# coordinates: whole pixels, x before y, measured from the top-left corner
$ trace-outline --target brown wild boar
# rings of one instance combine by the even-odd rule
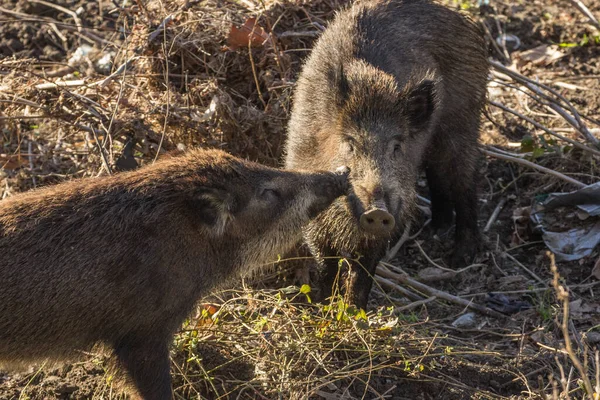
[[[304,225],[348,190],[347,173],[282,171],[239,159],[218,150],[197,150],[180,157],[169,158],[135,171],[97,179],[78,180],[21,194],[0,202],[0,361],[5,366],[29,363],[45,359],[60,360],[67,359],[99,342],[112,347],[117,361],[128,373],[141,398],[169,400],[172,395],[168,346],[173,334],[193,308],[195,301],[215,287],[240,273],[273,260],[296,243]]]
[[[431,195],[434,228],[445,229],[451,224],[456,210],[455,251],[451,260],[452,266],[463,263],[477,252],[480,240],[477,222],[477,208],[475,176],[481,111],[485,101],[488,67],[486,46],[479,28],[456,12],[428,0],[368,0],[357,2],[349,9],[340,13],[321,36],[305,64],[297,82],[286,146],[286,168],[333,170],[338,165],[348,165],[354,194],[338,200],[306,229],[305,239],[320,265],[324,293],[330,293],[338,270],[336,257],[343,256],[360,261],[352,261],[346,282],[349,300],[360,308],[366,308],[373,275],[390,239],[394,238],[413,215],[416,203],[415,184],[421,169],[425,169]]]

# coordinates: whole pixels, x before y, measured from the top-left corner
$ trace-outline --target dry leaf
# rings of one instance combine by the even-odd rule
[[[526,64],[531,63],[535,65],[545,66],[550,64],[566,55],[567,54],[560,50],[558,46],[554,45],[548,45],[544,44],[529,50],[518,53],[517,57],[519,58],[519,64],[523,65]]]
[[[600,311],[597,303],[592,303],[586,302],[584,303],[582,299],[578,299],[573,301],[569,303],[570,310],[570,314],[573,319],[585,319],[590,318],[591,315],[596,315]]]
[[[27,164],[27,157],[16,155],[12,155],[0,154],[0,168],[7,170],[14,170],[19,168],[22,166]]]
[[[257,24],[256,18],[253,17],[246,20],[246,22],[240,27],[232,26],[228,38],[228,48],[231,50],[235,50],[241,47],[260,47],[271,42],[271,37],[261,26]]]

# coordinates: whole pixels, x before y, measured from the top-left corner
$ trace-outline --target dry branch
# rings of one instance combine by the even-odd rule
[[[564,136],[546,127],[532,119],[506,106],[501,104],[494,101],[489,101],[489,104],[501,109],[518,117],[528,122],[533,125],[537,128],[559,139],[569,143],[575,147],[580,149],[591,153],[597,156],[600,156],[600,151],[585,145],[577,141]]]
[[[544,84],[533,80],[505,66],[498,62],[491,60],[490,63],[494,69],[510,77],[523,85],[536,94],[544,98],[545,101],[532,97],[542,104],[558,113],[570,124],[590,143],[596,147],[600,147],[600,141],[592,134],[581,120],[581,118],[575,108],[568,99],[561,95],[555,90]],[[568,114],[559,103],[563,104],[568,108],[572,115]],[[542,89],[550,93],[558,99],[558,101],[554,99],[542,91]]]
[[[600,29],[600,24],[598,21],[585,4],[580,0],[571,0],[571,1],[579,11],[583,13],[596,28]]]
[[[74,87],[86,85],[84,80],[73,80],[71,81],[61,81],[44,83],[36,85],[35,88],[40,90],[44,90],[53,89],[61,87]]]
[[[557,177],[563,180],[579,187],[585,187],[586,185],[579,181],[569,177],[561,173],[520,158],[514,157],[485,149],[483,149],[483,152],[488,155],[502,160],[517,163],[526,166],[530,168],[536,169],[547,174]]]
[[[498,312],[464,299],[436,289],[417,281],[405,274],[398,274],[391,271],[385,266],[388,263],[380,262],[376,272],[382,277],[396,281],[409,286],[430,297],[436,297],[464,307],[472,309],[486,315],[501,319],[506,319],[507,316]]]
[[[484,233],[487,233],[490,229],[492,225],[496,220],[501,210],[506,203],[506,198],[502,198],[497,205],[485,226],[483,230]]]

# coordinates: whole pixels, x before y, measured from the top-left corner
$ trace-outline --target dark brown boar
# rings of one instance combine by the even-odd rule
[[[452,266],[463,262],[477,251],[480,238],[477,223],[475,177],[481,111],[484,106],[488,71],[487,52],[482,34],[476,25],[455,12],[428,0],[391,0],[387,1],[362,1],[338,15],[318,41],[304,66],[297,83],[286,145],[286,168],[331,169],[340,164],[349,165],[354,195],[338,200],[306,229],[305,238],[321,267],[323,285],[330,294],[338,268],[336,255],[360,260],[350,264],[347,282],[349,301],[362,308],[366,307],[376,265],[384,253],[386,245],[413,216],[416,202],[415,182],[421,169],[425,168],[431,195],[434,228],[444,228],[451,224],[456,210],[455,252],[452,257]]]
[[[103,178],[78,180],[22,194],[0,202],[0,361],[7,365],[24,364],[45,359],[66,359],[98,342],[105,343],[114,349],[117,361],[128,373],[141,397],[148,399],[170,399],[172,395],[168,343],[198,298],[237,274],[274,260],[298,241],[302,227],[348,189],[347,173],[281,171],[238,159],[218,150],[198,150],[134,171]]]

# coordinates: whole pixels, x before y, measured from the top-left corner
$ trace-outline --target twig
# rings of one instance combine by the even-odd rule
[[[41,4],[55,9],[63,12],[70,15],[74,20],[78,31],[82,33],[82,25],[81,21],[75,12],[61,6],[42,0],[28,0],[29,2]]]
[[[100,153],[102,161],[102,163],[106,171],[109,175],[112,175],[112,171],[109,164],[108,160],[103,147],[100,140],[99,139],[95,129],[91,129],[91,132],[98,147],[98,149]]]
[[[169,80],[169,50],[167,49],[166,36],[166,31],[163,30],[163,39],[162,48],[164,56],[165,62],[165,73],[164,80],[165,78],[166,94],[166,105],[163,124],[161,137],[159,142],[153,162],[156,162],[160,154],[167,132],[167,128],[169,119],[169,115],[171,106],[171,92],[168,88],[170,87]]]
[[[579,10],[579,11],[583,13],[596,28],[600,29],[600,24],[598,21],[588,8],[582,1],[578,0],[571,0],[571,4],[572,2]]]
[[[436,300],[436,296],[432,296],[422,300],[414,302],[405,306],[399,307],[394,309],[394,312],[397,313],[405,311],[411,310],[420,306],[424,305],[433,301]]]
[[[506,203],[507,200],[504,196],[498,203],[491,216],[490,217],[483,230],[484,233],[487,233],[490,229],[492,225],[496,220],[501,210]]]
[[[505,252],[504,255],[524,270],[532,277],[544,286],[547,286],[546,282],[545,282],[536,274],[521,263],[514,257],[508,253]]]
[[[251,50],[252,43],[251,39],[248,42],[248,51],[249,59],[254,80],[254,81],[259,99],[263,105],[263,106],[266,111],[267,105],[265,101],[261,92],[260,86],[252,53],[252,48]],[[250,35],[254,35],[254,30],[256,26],[255,24],[252,28],[252,30],[249,36],[251,37]]]
[[[139,56],[135,56],[127,60],[117,68],[117,70],[107,77],[99,81],[90,84],[90,86],[98,85],[101,87],[105,87],[111,81],[116,77],[123,73],[125,70],[129,68],[129,64],[135,61],[139,58]]]
[[[483,152],[488,155],[505,161],[509,161],[523,165],[532,168],[561,179],[579,187],[585,187],[586,185],[580,181],[576,180],[556,171],[547,168],[526,160],[491,151],[483,148]]]
[[[431,200],[428,199],[419,195],[417,195],[417,199],[430,206],[431,204]]]
[[[32,173],[32,179],[33,187],[35,188],[37,187],[37,183],[35,175],[33,169],[34,171],[33,152],[32,146],[32,142],[29,138],[27,145],[28,145],[28,154],[29,166]]]
[[[174,15],[170,14],[165,18],[164,19],[155,31],[150,34],[147,41],[151,42],[161,33],[172,20]]]
[[[58,88],[65,87],[73,87],[86,85],[84,80],[73,80],[71,81],[61,81],[44,83],[36,85],[35,88],[41,90],[45,90]]]
[[[318,36],[322,33],[318,31],[287,31],[277,35],[278,38],[299,37],[316,37]]]
[[[563,304],[563,319],[561,327],[565,343],[565,348],[573,364],[578,371],[583,382],[589,399],[594,400],[594,391],[588,375],[575,353],[574,353],[571,341],[569,329],[569,292],[559,282],[560,277],[555,262],[554,253],[546,252],[550,259],[550,266],[553,276],[552,285],[556,291],[557,297]]]
[[[540,88],[546,90],[555,96],[569,108],[569,110],[573,115],[573,117],[569,116],[567,120],[579,133],[583,135],[586,140],[595,146],[599,146],[600,141],[594,136],[591,133],[582,122],[580,117],[573,105],[563,96],[555,90],[546,85],[528,78],[521,74],[506,67],[500,63],[490,60],[490,65],[497,70],[505,74],[524,85],[532,91],[548,100],[551,102],[555,101],[542,92]],[[539,99],[535,99],[542,104],[551,108],[551,104],[545,103]]]
[[[483,314],[501,319],[507,319],[505,315],[488,308],[445,292],[440,291],[415,280],[404,274],[397,274],[386,268],[386,263],[381,261],[377,268],[377,274],[381,276],[404,284],[412,287],[422,293],[430,297],[434,296],[439,298],[464,307],[470,308]]]
[[[410,231],[412,223],[410,221],[405,228],[405,229],[401,237],[394,246],[390,249],[388,251],[382,260],[387,262],[394,258],[399,250],[403,245],[404,243],[410,239]],[[418,232],[420,233],[422,229],[423,228]]]
[[[448,268],[442,266],[434,262],[427,254],[418,242],[415,242],[415,244],[421,253],[431,265],[437,268],[450,273],[454,275],[458,274],[475,267],[485,266],[485,264],[472,264],[465,267],[459,270],[455,270]]]
[[[380,286],[385,287],[390,290],[396,290],[405,297],[413,301],[422,301],[423,299],[422,297],[403,287],[381,276],[375,276],[375,280]]]
[[[508,107],[494,101],[489,101],[489,104],[496,107],[501,109],[518,117],[528,122],[533,125],[537,128],[551,135],[571,144],[576,147],[584,151],[590,152],[595,155],[600,156],[600,151],[596,149],[588,147],[584,144],[577,141],[564,136],[544,126],[532,119]]]

